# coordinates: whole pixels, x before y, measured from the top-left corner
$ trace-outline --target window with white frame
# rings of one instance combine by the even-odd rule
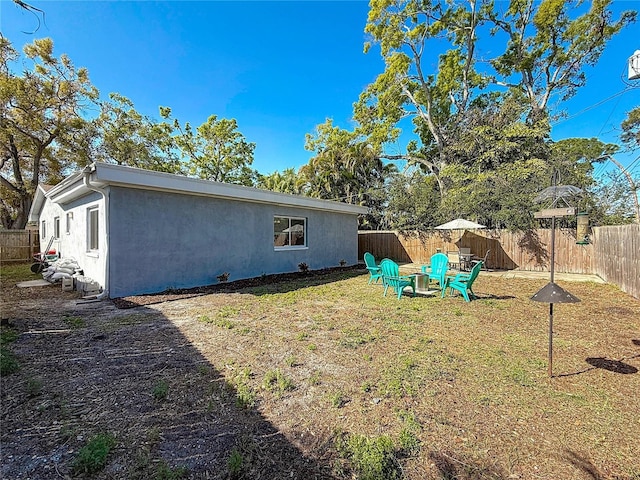
[[[60,217],[54,217],[54,237],[57,239],[61,238],[60,237]]]
[[[276,216],[274,218],[274,246],[276,249],[303,248],[307,246],[306,237],[306,218],[298,217]]]
[[[66,215],[66,219],[65,232],[66,234],[70,234],[71,229],[71,225],[73,218],[73,214],[72,212],[68,212]]]
[[[90,251],[97,251],[99,247],[99,211],[98,207],[91,207],[87,209],[87,249]]]
[[[44,219],[41,223],[40,234],[41,239],[45,239],[46,237],[46,222]]]

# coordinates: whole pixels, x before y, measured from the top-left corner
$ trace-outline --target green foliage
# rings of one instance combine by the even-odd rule
[[[164,380],[160,380],[154,385],[152,393],[155,400],[158,401],[164,401],[167,397],[169,389],[169,384]]]
[[[7,348],[3,346],[0,346],[0,375],[5,376],[14,373],[20,369],[20,365],[15,355]]]
[[[633,200],[629,198],[635,193],[630,190],[629,185],[621,176],[620,172],[616,171],[612,171],[604,174],[599,183],[591,189],[592,197],[599,200],[588,209],[590,221],[591,225],[619,225],[633,223],[634,219]],[[635,183],[640,185],[640,180]]]
[[[157,480],[177,480],[188,477],[189,472],[189,468],[181,466],[173,468],[168,465],[165,461],[161,461],[155,468],[152,479]]]
[[[345,405],[346,401],[342,392],[341,391],[337,391],[332,393],[329,395],[329,401],[332,407],[337,409],[341,408]]]
[[[5,345],[14,342],[18,337],[18,333],[15,329],[8,327],[2,326],[4,327],[0,327],[0,345]]]
[[[242,473],[245,466],[245,461],[243,456],[237,448],[234,448],[231,453],[227,462],[229,474],[232,479],[240,477]]]
[[[294,194],[300,194],[303,187],[303,179],[299,177],[293,168],[288,168],[280,172],[274,172],[268,175],[258,175],[257,186],[256,187],[278,192]]]
[[[319,198],[336,200],[351,204],[363,205],[371,208],[371,213],[366,215],[361,221],[361,226],[367,228],[377,228],[379,224],[378,216],[384,202],[383,189],[386,176],[396,168],[392,165],[385,165],[380,158],[378,150],[357,133],[344,130],[334,126],[329,118],[325,123],[317,126],[316,136],[307,135],[305,149],[315,152],[315,156],[307,164],[300,168],[298,175],[302,193]]]
[[[287,366],[292,367],[296,366],[298,364],[298,360],[295,355],[291,355],[286,358],[285,362]]]
[[[237,310],[232,307],[223,307],[216,315],[214,318],[212,318],[206,315],[202,315],[198,317],[198,321],[205,323],[209,323],[225,329],[229,330],[234,328],[236,324],[232,321],[227,318],[232,315],[237,314]]]
[[[631,151],[640,149],[640,107],[636,107],[626,114],[627,116],[621,125],[622,131],[620,138],[624,145]]]
[[[29,378],[27,382],[27,386],[26,388],[28,397],[34,397],[39,396],[41,392],[43,387],[43,382],[41,378]]]
[[[359,328],[346,328],[342,330],[343,335],[339,341],[339,345],[349,348],[356,348],[363,345],[373,342],[377,340],[377,332],[368,332],[363,330]]]
[[[265,389],[274,393],[278,396],[282,396],[285,393],[294,389],[295,387],[292,380],[288,378],[278,369],[274,370],[271,370],[266,373],[263,382],[263,386]]]
[[[63,316],[63,321],[73,329],[77,329],[82,328],[86,326],[86,323],[84,319],[80,317],[76,316],[65,316],[64,318]]]
[[[18,337],[18,333],[13,329],[4,326],[0,328],[0,375],[5,376],[14,373],[20,369],[19,363],[15,355],[9,349],[7,345],[15,341]],[[3,272],[4,274],[4,267]]]
[[[251,408],[255,405],[256,397],[256,393],[251,386],[249,382],[253,374],[249,368],[242,368],[232,380],[232,382],[236,395],[236,405],[241,408],[246,409]]]
[[[255,144],[248,142],[238,130],[237,120],[233,119],[220,119],[215,115],[210,115],[206,122],[195,129],[187,122],[183,127],[177,119],[172,122],[178,133],[174,138],[188,167],[189,174],[207,180],[253,186],[257,179],[257,172],[251,169]],[[168,107],[163,107],[160,114],[166,119],[170,119],[171,111]]]
[[[420,441],[416,435],[411,429],[407,428],[403,428],[400,433],[398,438],[399,446],[403,453],[407,455],[413,454],[419,450],[420,446]]]
[[[361,480],[388,480],[400,478],[401,474],[395,455],[395,450],[393,442],[390,437],[382,436],[371,438],[356,434],[345,436],[339,436],[336,443],[337,450],[342,457],[348,459],[357,475],[357,478]]]
[[[100,102],[101,112],[94,122],[100,141],[96,154],[96,158],[101,161],[108,162],[140,168],[171,173],[182,173],[181,163],[176,151],[173,126],[166,122],[159,123],[137,112],[129,99],[117,93],[110,93],[110,101]]]
[[[69,58],[64,54],[57,58],[53,55],[53,42],[50,38],[38,39],[24,46],[24,57],[20,57],[7,38],[0,36],[0,103],[3,107],[0,112],[0,156],[4,167],[0,172],[0,218],[4,228],[24,228],[34,195],[40,181],[58,183],[71,162],[83,163],[89,161],[87,137],[87,121],[79,115],[82,110],[97,99],[98,91],[90,84],[87,69],[74,67]],[[17,74],[11,68],[16,63],[25,67],[24,73]]]
[[[103,469],[106,464],[107,458],[110,451],[116,444],[116,438],[109,434],[99,434],[91,438],[91,439],[85,446],[81,448],[73,462],[73,471],[77,474],[94,474]]]
[[[592,3],[586,12],[572,3],[552,0],[538,3],[511,1],[505,11],[502,4],[486,1],[470,4],[459,2],[436,2],[379,0],[371,3],[366,30],[371,39],[364,51],[378,45],[386,68],[364,91],[353,110],[357,125],[352,137],[363,136],[380,158],[407,161],[409,166],[419,166],[427,177],[421,181],[415,177],[390,182],[387,227],[403,230],[426,227],[457,217],[469,217],[489,226],[523,229],[533,226],[531,196],[547,186],[554,170],[561,170],[565,178],[584,188],[592,183],[591,164],[596,158],[586,143],[579,145],[577,155],[563,156],[564,145],[555,146],[550,140],[550,121],[556,113],[549,108],[573,96],[586,81],[585,68],[596,64],[606,44],[614,35],[634,21],[636,13],[628,10],[615,20],[609,10],[610,0]],[[384,154],[381,146],[397,142],[400,125],[406,125],[407,118],[413,121],[415,136],[406,146],[405,153]],[[491,48],[492,61],[477,70],[478,59],[486,56],[486,48]],[[502,49],[498,46],[501,39],[505,40]],[[431,53],[444,51],[437,57]],[[485,40],[492,37],[490,46]]]

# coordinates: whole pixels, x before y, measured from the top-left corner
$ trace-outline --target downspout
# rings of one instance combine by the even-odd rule
[[[105,281],[103,292],[97,296],[97,300],[109,298],[109,247],[108,236],[109,214],[109,193],[104,189],[91,184],[90,179],[91,173],[95,171],[95,165],[89,165],[83,169],[84,177],[84,185],[89,189],[102,195],[104,202],[105,236],[104,234],[105,245],[104,249]]]

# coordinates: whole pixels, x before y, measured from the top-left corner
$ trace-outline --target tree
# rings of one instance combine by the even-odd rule
[[[254,186],[257,180],[257,172],[249,167],[253,162],[253,153],[255,149],[255,143],[247,142],[244,136],[239,132],[236,120],[218,119],[216,115],[212,115],[194,131],[189,122],[182,127],[178,121],[174,119],[174,125],[179,133],[175,137],[176,145],[180,148],[188,166],[189,174],[204,179],[221,182],[241,184],[247,186]],[[171,110],[166,107],[161,107],[161,115],[166,119],[170,118]]]
[[[73,160],[69,155],[71,151],[87,149],[87,144],[75,144],[77,133],[85,130],[87,123],[82,117],[83,108],[97,99],[98,92],[90,83],[87,70],[83,68],[76,69],[65,54],[56,59],[53,55],[53,43],[51,39],[39,39],[24,47],[24,55],[32,64],[32,70],[26,70],[20,75],[13,73],[11,66],[20,57],[8,40],[0,35],[0,186],[2,194],[0,206],[0,214],[3,228],[24,228],[36,189],[41,181],[58,181]]]
[[[627,116],[621,125],[622,133],[620,138],[625,147],[630,151],[640,150],[640,107],[636,107],[626,114]]]
[[[499,107],[515,102],[523,107],[518,128],[549,132],[549,107],[552,99],[567,100],[585,83],[584,67],[596,63],[608,40],[635,19],[635,12],[626,12],[614,22],[608,9],[611,0],[594,1],[586,13],[578,15],[571,2],[560,0],[512,0],[503,14],[499,9],[505,4],[488,0],[472,1],[468,3],[413,0],[375,0],[371,4],[366,30],[372,41],[365,46],[365,52],[377,43],[385,63],[385,70],[361,95],[354,109],[359,131],[384,158],[422,165],[436,180],[443,200],[448,185],[441,177],[442,170],[457,159],[450,152],[463,149],[468,138],[465,132],[477,110]],[[410,120],[418,139],[408,142],[405,153],[390,155],[383,152],[383,145],[398,140],[400,132]],[[487,37],[492,37],[492,48],[504,41],[504,51],[485,62],[483,48]],[[437,57],[432,52],[442,50],[442,44],[450,47]]]
[[[268,175],[259,175],[256,187],[277,192],[293,194],[300,194],[303,180],[298,176],[293,168],[288,168],[280,172],[276,171]]]
[[[640,182],[631,170],[631,165],[640,159],[638,156],[628,167],[624,167],[613,155],[620,149],[615,145],[611,145],[601,152],[600,160],[609,160],[616,166],[620,173],[618,174],[609,173],[600,185],[595,188],[594,196],[600,200],[599,209],[596,209],[602,223],[627,223],[632,217],[634,222],[640,224],[640,200],[638,195],[640,190]],[[636,107],[629,112],[621,125],[622,132],[620,136],[623,146],[627,152],[633,152],[640,149],[640,107]],[[620,174],[626,178],[626,185],[620,182]],[[631,202],[633,206],[632,211],[629,206]]]
[[[442,222],[438,210],[433,208],[433,204],[438,204],[439,197],[437,183],[432,175],[426,175],[419,169],[414,168],[407,172],[391,174],[387,185],[387,203],[381,213],[382,218],[379,223],[381,228],[401,231],[424,230],[434,225]]]
[[[396,168],[390,164],[384,164],[374,148],[356,134],[333,126],[332,120],[328,119],[324,124],[318,126],[315,135],[307,135],[305,149],[315,152],[315,156],[299,170],[299,176],[303,186],[302,190],[305,194],[319,198],[337,200],[352,204],[365,205],[370,207],[370,214],[361,219],[361,227],[376,228],[379,220],[374,212],[379,211],[385,196],[384,191],[386,177]]]
[[[94,122],[99,140],[95,160],[115,163],[145,169],[178,174],[182,172],[182,165],[176,149],[176,143],[173,137],[174,131],[173,126],[166,122],[156,122],[137,112],[129,99],[117,93],[110,93],[110,101],[100,102],[101,113]]]

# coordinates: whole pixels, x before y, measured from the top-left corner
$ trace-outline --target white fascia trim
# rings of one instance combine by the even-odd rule
[[[44,189],[41,185],[38,185],[34,197],[29,213],[28,218],[28,222],[39,222],[40,213],[44,205],[46,197],[46,193]]]
[[[363,214],[368,212],[366,207],[276,192],[237,185],[210,181],[161,172],[140,169],[105,163],[95,163],[92,175],[92,183],[126,186],[146,189],[177,192],[196,195],[226,198],[244,201],[273,204],[281,206],[296,207],[353,214]]]

